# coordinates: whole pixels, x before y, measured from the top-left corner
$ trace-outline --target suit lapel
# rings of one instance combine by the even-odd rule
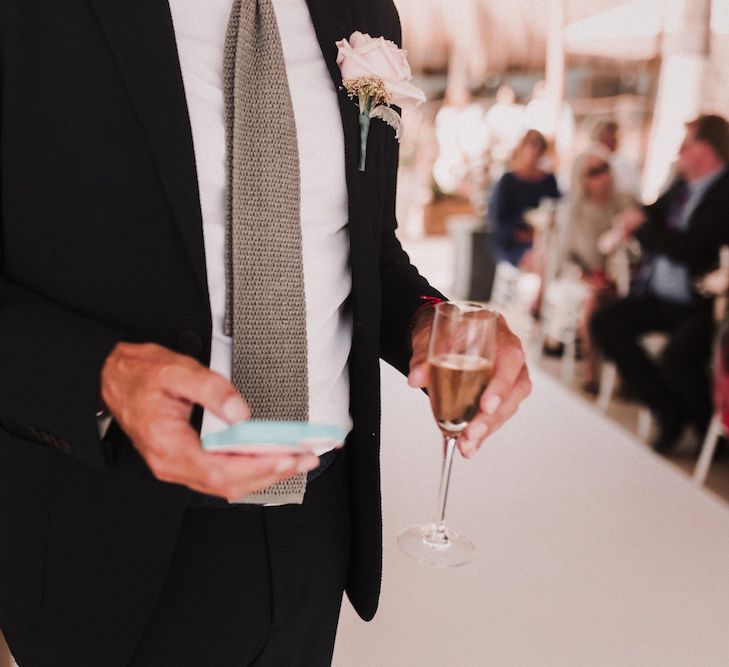
[[[95,11],[115,58],[154,159],[176,223],[204,294],[207,299],[207,284],[202,223],[195,158],[184,87],[179,62],[173,24],[167,0],[89,0]]]
[[[359,114],[356,104],[350,99],[342,86],[342,76],[336,61],[338,52],[336,42],[351,35],[356,29],[351,10],[350,0],[307,0],[307,2],[321,50],[337,93],[345,141],[345,152],[346,174],[349,202],[349,231],[351,243],[352,265],[356,282],[357,275],[371,265],[371,261],[361,252],[363,248],[371,248],[372,241],[365,212],[369,209],[367,180],[372,174],[357,171],[360,141]]]
[[[689,220],[688,227],[693,227],[695,222],[703,220],[704,216],[702,214],[704,209],[712,204],[715,198],[725,192],[729,184],[729,168],[725,168],[723,172],[714,183],[712,183],[692,212]]]
[[[350,172],[351,165],[356,165],[359,145],[359,134],[358,115],[356,107],[342,87],[342,79],[339,67],[336,62],[338,50],[335,42],[349,37],[354,30],[348,0],[307,0],[309,9],[322,53],[337,93],[345,140],[345,152],[350,203],[355,194],[354,187],[356,183]]]
[[[336,62],[337,52],[336,41],[349,37],[353,31],[351,12],[347,0],[306,0],[318,40],[331,77],[338,91],[341,85],[341,74]]]

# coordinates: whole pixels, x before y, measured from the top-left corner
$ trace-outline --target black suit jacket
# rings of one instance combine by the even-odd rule
[[[652,255],[663,254],[672,260],[686,265],[692,277],[698,277],[718,267],[719,251],[720,247],[729,243],[729,169],[727,169],[707,191],[691,215],[686,230],[674,230],[669,228],[668,223],[671,206],[680,190],[685,187],[685,181],[678,180],[652,205],[645,208],[648,221],[636,231],[636,236],[645,250]]]
[[[190,125],[169,8],[166,0],[0,0],[1,118],[0,143],[0,624],[26,665],[123,665],[142,631],[164,577],[190,490],[156,481],[118,426],[100,442],[96,419],[100,368],[117,341],[155,342],[209,363],[211,329],[200,205]],[[348,449],[354,526],[348,594],[361,616],[369,620],[376,611],[381,573],[381,533],[379,463],[379,357],[405,371],[410,357],[408,324],[423,295],[439,296],[415,270],[395,237],[395,197],[398,148],[392,130],[379,121],[372,124],[366,172],[357,172],[359,134],[357,109],[341,89],[338,93],[345,134],[354,327],[350,364],[354,429]],[[391,0],[307,0],[334,86],[340,86],[335,41],[358,30],[400,41],[399,19]]]

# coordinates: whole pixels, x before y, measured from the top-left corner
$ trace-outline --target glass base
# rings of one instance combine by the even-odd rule
[[[439,535],[434,524],[428,524],[413,527],[403,530],[398,536],[397,541],[400,548],[404,553],[421,563],[437,567],[455,567],[463,565],[471,561],[475,554],[475,547],[467,538],[447,529],[445,536]]]

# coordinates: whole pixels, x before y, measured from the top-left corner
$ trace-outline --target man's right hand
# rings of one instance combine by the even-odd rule
[[[230,382],[193,359],[154,344],[118,343],[107,359],[101,373],[101,394],[108,410],[127,434],[156,477],[165,482],[181,484],[200,492],[233,500],[238,499],[297,473],[312,470],[320,463],[316,456],[266,456],[254,457],[207,453],[201,447],[199,436],[189,423],[193,405],[199,404],[230,424],[250,418],[250,408]]]

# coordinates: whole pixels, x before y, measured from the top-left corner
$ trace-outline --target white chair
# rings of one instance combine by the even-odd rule
[[[714,315],[716,323],[723,321],[729,309],[727,301],[727,294],[729,287],[729,246],[723,246],[720,251],[720,266],[719,270],[705,277],[703,281],[702,291],[715,296],[714,303]],[[715,452],[718,441],[722,436],[726,435],[720,414],[715,413],[703,441],[699,458],[693,472],[692,480],[696,486],[701,486],[705,483]],[[720,362],[715,356],[715,364]]]
[[[597,407],[603,412],[607,411],[614,395],[617,376],[617,368],[613,362],[605,361],[601,375],[600,390],[596,403]],[[642,337],[640,343],[652,358],[658,358],[668,343],[668,338],[665,334],[653,333]],[[636,434],[645,441],[649,438],[652,426],[652,417],[649,409],[645,407],[639,407]]]
[[[512,307],[516,299],[518,281],[522,274],[518,268],[506,262],[499,262],[496,267],[494,281],[489,304],[490,303],[495,309],[500,310],[508,309]]]
[[[615,278],[617,296],[622,299],[630,293],[630,273],[629,250],[627,244],[620,244],[610,258],[611,271]],[[600,388],[596,403],[597,407],[603,412],[607,411],[614,395],[617,378],[617,368],[613,362],[605,360],[601,374]],[[652,425],[652,419],[650,411],[644,407],[639,407],[636,434],[645,441],[649,438]],[[667,338],[658,334],[651,334],[642,339],[641,343],[647,348],[650,355],[655,357],[659,356],[667,342]]]
[[[543,199],[538,207],[524,216],[536,232],[535,247],[543,258],[542,295],[541,316],[531,348],[536,361],[541,361],[545,343],[548,339],[562,344],[564,349],[561,364],[561,379],[566,383],[571,384],[574,374],[576,362],[576,344],[579,325],[587,293],[576,275],[571,275],[570,264],[564,262],[565,236],[569,219],[569,208],[566,203],[550,199]]]
[[[705,483],[715,452],[717,444],[721,436],[725,435],[721,417],[716,413],[711,422],[703,442],[699,458],[693,472],[692,478],[693,482],[696,486],[701,486]]]
[[[506,317],[512,330],[523,340],[528,341],[532,336],[534,328],[530,310],[537,297],[540,286],[540,277],[536,274],[524,272],[510,264],[506,262],[499,262],[496,267],[489,306]],[[527,350],[531,346],[527,345]]]
[[[567,276],[551,281],[544,292],[541,319],[540,334],[538,342],[540,354],[543,348],[544,340],[549,339],[560,343],[564,346],[561,365],[561,380],[567,384],[571,384],[574,377],[576,362],[576,346],[577,334],[583,311],[585,301],[588,295],[586,286],[577,279]]]

